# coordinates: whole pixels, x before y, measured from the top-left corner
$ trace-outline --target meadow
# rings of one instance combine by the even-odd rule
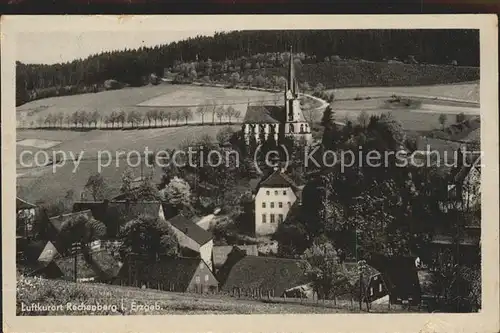
[[[65,309],[39,313],[39,315],[87,315],[91,314],[102,315],[153,315],[176,314],[276,314],[299,313],[354,313],[360,311],[355,302],[351,307],[350,302],[334,305],[332,301],[322,302],[310,301],[305,304],[300,304],[300,300],[287,300],[274,298],[269,300],[240,299],[218,294],[211,295],[201,294],[178,293],[111,285],[74,283],[66,281],[19,277],[17,289],[17,315],[30,315],[30,312],[21,312],[21,303],[28,305],[32,303],[39,303],[45,305],[55,305],[67,303],[93,305],[99,304],[116,305],[120,311],[69,311]],[[401,312],[401,308],[397,306],[391,306],[392,309],[388,309],[387,305],[372,305],[372,312]],[[153,306],[158,303],[158,309],[132,311],[132,302],[136,304]]]
[[[150,151],[155,151],[176,148],[182,143],[194,140],[204,135],[208,135],[214,138],[218,131],[225,126],[186,126],[156,129],[124,130],[108,131],[102,130],[79,131],[51,130],[18,130],[17,135],[18,140],[34,138],[48,140],[61,141],[61,143],[45,150],[51,157],[55,151],[61,151],[65,153],[67,158],[64,165],[57,165],[55,169],[51,166],[41,167],[23,167],[20,163],[20,156],[23,151],[31,151],[35,153],[41,149],[17,145],[17,194],[29,201],[36,202],[40,200],[51,203],[65,196],[68,191],[73,191],[77,197],[83,189],[89,176],[98,171],[98,152],[109,151],[113,159],[109,166],[105,167],[108,163],[108,155],[103,154],[101,171],[111,193],[116,193],[121,185],[121,176],[127,168],[131,170],[136,178],[141,176],[141,170],[144,175],[152,173],[154,181],[159,181],[163,173],[161,166],[148,167],[140,162],[135,154],[130,154],[130,165],[126,159],[126,155],[116,159],[116,152],[128,153],[132,151],[144,152],[146,148]],[[76,157],[78,153],[83,154],[81,161],[76,170],[70,152]],[[32,160],[29,154],[22,157],[25,165],[29,164]],[[41,162],[45,159],[40,157]]]
[[[280,98],[279,102],[282,103],[282,93],[276,94],[262,91],[239,89],[227,89],[219,87],[215,87],[188,85],[181,85],[161,84],[156,86],[152,85],[141,87],[132,87],[95,93],[90,93],[70,96],[54,97],[33,101],[17,107],[18,123],[24,127],[37,124],[39,117],[44,118],[48,115],[62,113],[66,116],[78,111],[92,112],[97,111],[102,119],[114,112],[126,111],[125,112],[135,111],[144,114],[150,110],[174,111],[185,107],[191,109],[193,117],[187,121],[190,123],[212,123],[212,109],[207,110],[204,119],[195,111],[199,105],[209,105],[213,103],[226,106],[231,106],[240,112],[240,121],[244,116],[248,103],[266,102],[273,105]],[[98,122],[99,127],[106,127],[102,120]],[[68,122],[64,120],[61,127],[68,127]],[[178,124],[184,124],[186,120],[180,119]],[[176,124],[176,120],[172,120],[171,124]],[[219,122],[219,118],[215,118],[215,122]]]

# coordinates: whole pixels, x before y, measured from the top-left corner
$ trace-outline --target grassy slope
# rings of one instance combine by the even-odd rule
[[[96,130],[88,132],[79,132],[79,136],[74,134],[78,132],[71,132],[69,139],[48,150],[50,154],[54,151],[61,150],[67,153],[84,151],[83,160],[74,173],[74,163],[70,161],[61,168],[57,168],[54,174],[51,167],[32,169],[18,169],[18,174],[24,174],[17,178],[17,188],[18,194],[30,201],[44,200],[51,202],[63,197],[68,190],[73,190],[77,196],[83,189],[88,178],[92,173],[97,171],[98,163],[95,159],[98,150],[108,150],[114,157],[117,151],[123,151],[128,152],[134,150],[144,152],[146,146],[151,151],[178,147],[181,142],[189,138],[195,138],[205,134],[213,136],[222,128],[218,126],[190,126],[186,127],[143,130],[117,131],[104,131]],[[126,160],[120,160],[117,167],[115,158],[110,166],[102,169],[102,173],[108,184],[110,190],[115,191],[119,189],[121,182],[121,176],[128,166]],[[18,138],[35,138],[51,140],[63,139],[66,131],[30,130],[18,131]],[[162,172],[161,167],[156,167],[153,172],[156,180],[160,179]],[[140,166],[131,168],[136,176],[140,176]],[[21,151],[29,148],[18,146],[18,157]],[[131,158],[131,163],[135,165],[136,159]],[[145,173],[153,170],[144,167]]]
[[[196,113],[196,106],[207,101],[214,101],[218,103],[232,104],[234,108],[241,112],[241,119],[243,118],[249,100],[253,102],[265,100],[270,102],[274,100],[273,94],[260,91],[193,86],[189,85],[177,85],[164,84],[156,86],[148,86],[86,94],[48,98],[34,101],[18,107],[17,111],[28,111],[26,120],[27,124],[41,116],[45,117],[50,113],[55,114],[59,112],[70,114],[79,110],[84,110],[92,112],[96,109],[102,117],[116,111],[126,111],[134,110],[144,113],[151,109],[166,110],[176,110],[184,106],[190,106],[194,117],[188,122],[195,123],[201,123],[201,116]],[[205,122],[212,122],[212,113],[207,113],[204,118]],[[185,123],[182,119],[179,123]]]
[[[114,304],[121,308],[122,301],[126,309],[124,314],[223,314],[275,314],[298,313],[342,313],[357,312],[355,303],[353,308],[349,310],[350,304],[336,307],[329,302],[327,306],[311,304],[302,305],[296,301],[285,302],[279,299],[274,302],[267,302],[234,298],[222,295],[208,295],[166,292],[146,289],[97,284],[75,284],[71,282],[52,280],[35,280],[34,284],[43,283],[42,287],[20,295],[18,292],[18,312],[20,301],[25,303],[38,302],[42,304],[66,304],[67,302],[91,304]],[[159,304],[161,310],[131,312],[131,302],[149,305]],[[52,315],[82,315],[91,313],[73,312],[55,312],[46,313]],[[387,312],[387,305],[374,306],[374,312]],[[393,307],[392,311],[401,311]],[[47,298],[47,294],[53,295]],[[94,314],[106,314],[102,312]]]

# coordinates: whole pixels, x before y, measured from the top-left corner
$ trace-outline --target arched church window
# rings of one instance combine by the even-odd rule
[[[289,132],[292,133],[294,132],[294,129],[293,124],[289,124]]]
[[[300,132],[303,133],[304,133],[304,126],[302,123],[300,126]]]

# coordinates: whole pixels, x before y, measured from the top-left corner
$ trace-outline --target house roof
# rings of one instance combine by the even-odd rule
[[[24,209],[36,208],[37,206],[22,199],[18,197],[16,197],[16,210],[18,211]]]
[[[275,295],[282,295],[288,289],[308,282],[305,273],[308,264],[307,261],[281,258],[252,256],[245,256],[233,265],[222,288],[223,291],[230,292],[235,288],[240,288],[244,289],[248,288],[268,290],[274,290]]]
[[[454,181],[457,183],[462,183],[466,178],[469,174],[473,168],[478,168],[476,169],[480,170],[480,166],[481,158],[479,153],[475,153],[477,154],[467,154],[466,159],[467,165],[465,165],[461,168],[460,169],[456,175],[455,174]]]
[[[236,248],[246,253],[246,255],[258,256],[258,249],[257,245],[237,245],[233,246],[229,245],[227,246],[214,246],[212,252],[213,259],[213,263],[215,267],[219,267],[223,265],[226,261],[231,251]]]
[[[143,280],[152,281],[157,281],[163,284],[175,284],[177,289],[187,289],[194,276],[195,273],[202,262],[206,273],[212,274],[210,270],[201,258],[196,258],[178,257],[174,258],[164,257],[159,260],[151,263],[145,262],[140,262],[135,265],[138,269],[139,274]]]
[[[199,244],[199,245],[203,245],[213,239],[213,237],[211,233],[205,230],[196,224],[185,217],[183,215],[179,214],[167,220],[171,225]]]
[[[353,285],[357,284],[359,280],[358,265],[356,262],[344,262],[342,265],[347,274],[349,282]],[[367,286],[367,282],[374,276],[381,274],[381,273],[371,266],[370,265],[366,265],[365,274],[364,272],[363,279],[364,285]]]
[[[38,261],[45,262],[49,262],[53,260],[59,253],[56,248],[52,243],[53,242],[48,241],[38,258]]]
[[[61,231],[61,228],[64,223],[74,218],[76,218],[80,216],[83,216],[89,219],[92,218],[92,214],[91,210],[84,210],[80,211],[51,217],[49,219],[50,222],[58,232]]]
[[[77,259],[77,268],[78,278],[112,278],[118,274],[120,267],[119,263],[114,258],[107,250],[103,249],[104,250],[93,251],[86,255],[82,253],[78,254]],[[56,259],[55,261],[63,273],[66,278],[73,279],[74,277],[74,256],[70,256]]]
[[[272,105],[248,105],[243,123],[258,123],[262,124],[269,123],[282,123],[285,119],[285,110],[284,106]]]
[[[75,212],[89,210],[91,211],[94,218],[102,222],[106,225],[109,220],[118,219],[123,221],[121,222],[126,222],[139,216],[140,215],[146,215],[158,217],[160,207],[161,203],[158,201],[127,201],[83,201],[75,202],[73,206],[73,211]]]
[[[263,187],[273,188],[290,187],[293,189],[298,189],[298,187],[292,179],[291,179],[284,173],[280,170],[275,170],[275,171],[261,181],[258,187],[260,188]]]

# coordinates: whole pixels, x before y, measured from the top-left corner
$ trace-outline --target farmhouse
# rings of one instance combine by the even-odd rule
[[[372,302],[385,296],[388,295],[388,290],[384,280],[382,274],[370,265],[367,265],[363,273],[362,280],[362,287],[363,293],[362,300],[365,301]],[[342,266],[347,273],[348,279],[353,291],[358,291],[360,282],[358,268],[358,264],[355,262],[344,262]],[[359,299],[359,293],[353,292],[353,296],[357,296]]]
[[[231,252],[236,251],[240,251],[244,253],[244,255],[249,255],[258,256],[258,249],[257,245],[228,245],[226,246],[214,246],[213,249],[212,259],[214,272],[218,273],[217,272],[226,263]]]
[[[300,196],[301,189],[282,171],[278,169],[271,173],[268,177],[263,179],[257,187],[254,201],[255,207],[255,234],[260,236],[273,234],[277,229],[279,224],[283,222],[291,208]]]
[[[258,293],[275,297],[281,297],[288,289],[308,283],[305,273],[308,266],[307,261],[281,258],[252,256],[245,256],[238,261],[230,268],[229,273],[222,287],[223,291],[229,293],[244,293],[252,295]]]
[[[166,257],[154,262],[148,262],[136,257],[130,257],[121,268],[113,284],[127,285],[140,287],[144,286],[155,289],[180,292],[195,292],[199,293],[216,292],[218,289],[218,282],[205,261],[200,258],[189,258],[185,257],[173,258]]]
[[[247,144],[254,140],[255,142],[260,143],[269,139],[273,139],[277,142],[281,142],[284,137],[291,137],[297,140],[304,140],[308,143],[312,143],[312,136],[310,126],[306,120],[300,107],[299,93],[298,88],[298,82],[295,76],[295,72],[292,49],[290,49],[290,53],[288,71],[288,76],[285,89],[284,100],[284,107],[273,105],[248,105],[243,124],[243,132]]]
[[[103,282],[112,281],[119,272],[121,265],[107,250],[99,250],[97,251],[92,251],[80,253],[78,254],[76,259],[77,265],[77,280],[81,282]],[[74,266],[75,260],[74,256],[65,257],[54,259],[63,274],[61,278],[68,280],[74,280],[75,276]]]
[[[199,226],[182,215],[178,215],[166,221],[172,226],[172,227],[178,239],[181,250],[185,254],[193,251],[195,255],[199,253],[200,256],[210,269],[212,269],[212,260],[213,238],[212,234]]]

